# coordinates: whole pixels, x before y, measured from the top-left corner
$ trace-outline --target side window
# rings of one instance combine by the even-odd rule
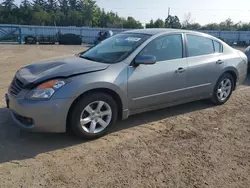
[[[214,42],[214,46],[216,54],[217,53],[221,53],[222,51],[222,46],[219,42],[215,41]]]
[[[152,41],[141,51],[139,55],[143,56],[144,55],[151,55],[156,56],[156,60],[159,61],[163,61],[181,58],[183,57],[182,39],[182,35],[180,34],[174,34],[172,35],[168,35],[158,38],[157,38]]]
[[[190,57],[194,56],[198,56],[210,54],[214,53],[213,41],[211,39],[199,36],[193,35],[189,35],[188,33],[187,38],[187,42],[188,56]]]

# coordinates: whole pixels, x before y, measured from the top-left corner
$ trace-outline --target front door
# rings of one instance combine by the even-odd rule
[[[183,99],[185,96],[185,89],[187,85],[187,62],[186,58],[183,58],[183,42],[181,34],[172,34],[159,37],[150,42],[138,55],[152,55],[156,57],[156,63],[152,65],[148,65],[130,66],[128,69],[128,87],[129,105],[129,109],[133,111],[134,110],[144,109],[160,105],[166,103]]]

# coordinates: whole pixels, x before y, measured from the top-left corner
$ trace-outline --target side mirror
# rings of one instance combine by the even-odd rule
[[[141,56],[138,56],[136,57],[134,62],[136,66],[137,65],[143,64],[147,65],[151,65],[156,63],[156,57],[151,55],[145,55]]]

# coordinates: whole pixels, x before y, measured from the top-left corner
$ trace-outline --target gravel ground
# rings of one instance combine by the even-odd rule
[[[214,106],[200,101],[133,116],[122,122],[118,122],[116,128],[108,135],[95,141],[85,142],[67,134],[49,134],[29,133],[22,131],[12,122],[7,109],[4,108],[4,99],[0,100],[0,188],[20,187],[25,188],[50,187],[69,188],[90,187],[133,187],[137,188],[156,187],[176,187],[180,188],[195,187],[217,187],[231,188],[250,187],[250,91],[250,75],[244,84],[234,93],[228,103],[222,106]],[[20,67],[38,60],[80,52],[84,47],[76,46],[35,46],[1,45],[0,50],[0,96],[3,96],[16,70]]]

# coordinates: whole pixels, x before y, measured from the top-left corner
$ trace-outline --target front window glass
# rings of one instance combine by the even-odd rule
[[[112,63],[116,63],[123,60],[127,57],[139,46],[146,40],[150,37],[150,35],[142,34],[123,33],[125,34],[119,34],[105,40],[104,41],[85,52],[81,54],[80,53],[80,57],[99,62],[107,63],[112,64]]]
[[[168,35],[161,37],[155,39],[151,42],[141,51],[139,55],[141,56],[148,55],[152,55],[156,57],[156,61],[164,61],[182,58],[183,56],[182,37],[182,35],[180,34],[171,34],[173,35]]]

